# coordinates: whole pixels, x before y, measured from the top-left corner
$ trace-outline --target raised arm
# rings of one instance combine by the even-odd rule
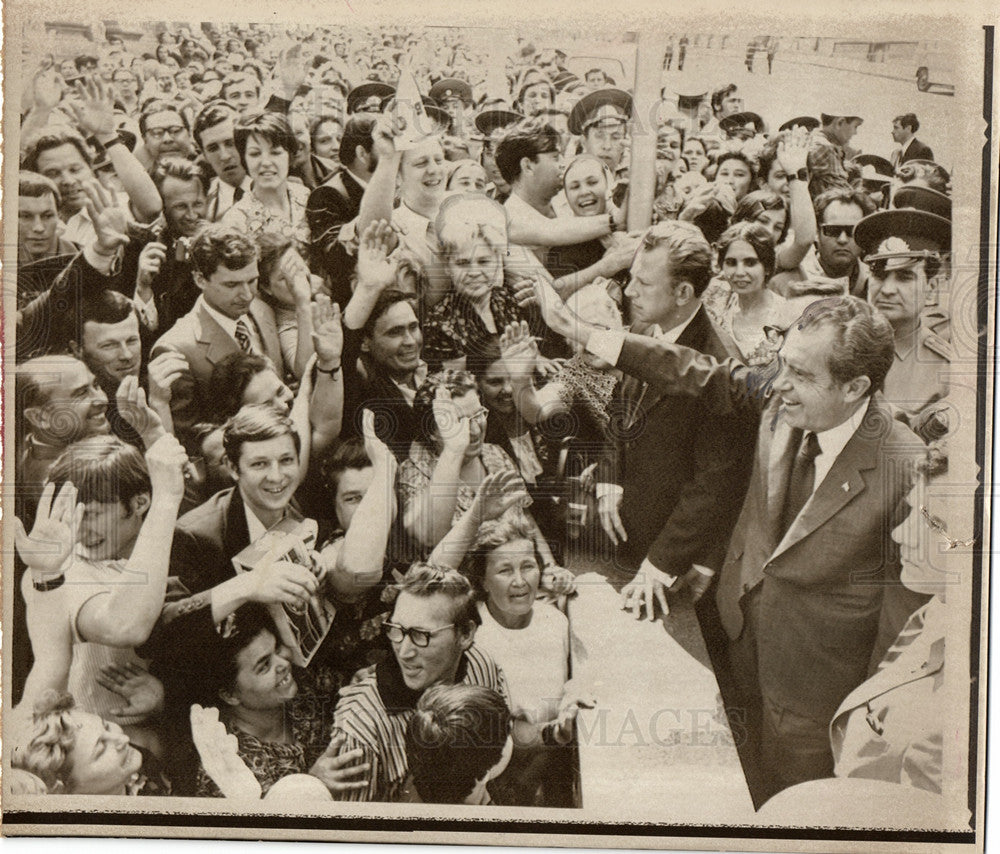
[[[341,431],[344,408],[344,372],[342,364],[343,342],[344,338],[339,306],[321,293],[312,305],[312,343],[316,360],[316,376],[309,401],[308,414],[311,430],[311,443],[313,458],[317,457],[335,441]]]
[[[156,218],[162,210],[162,201],[152,179],[139,161],[122,142],[118,135],[114,124],[113,95],[109,87],[99,78],[92,78],[77,84],[76,91],[79,99],[68,102],[76,116],[77,122],[86,135],[93,136],[103,148],[129,198],[136,218],[141,222],[149,222]]]
[[[179,507],[184,493],[184,468],[188,460],[183,448],[175,437],[165,433],[145,453],[152,488],[149,507],[130,556],[124,569],[122,583],[111,585],[106,593],[93,597],[84,604],[77,617],[77,629],[85,641],[120,647],[136,647],[147,640],[160,613],[165,599],[171,544]]]
[[[373,128],[373,153],[377,155],[378,161],[362,197],[356,227],[357,235],[363,235],[371,223],[380,220],[391,221],[394,203],[397,176],[401,160],[401,153],[395,149],[390,117],[381,115]],[[390,238],[393,249],[397,242],[393,233]]]
[[[560,385],[556,379],[539,390],[535,388],[533,380],[538,356],[538,346],[526,320],[506,326],[500,338],[500,346],[504,362],[511,380],[514,404],[522,417],[530,424],[536,424],[554,415],[566,413],[569,409],[559,393]]]
[[[799,170],[807,166],[808,154],[808,132],[803,128],[796,128],[793,132],[779,140],[777,151],[777,160],[789,178],[789,208],[790,226],[793,232],[792,244],[779,247],[777,258],[777,268],[786,270],[796,269],[816,240],[817,230],[815,211],[807,182],[793,179]]]
[[[533,209],[526,209],[508,222],[508,238],[512,244],[554,246],[571,245],[610,235],[612,229],[611,219],[605,216],[549,218]]]

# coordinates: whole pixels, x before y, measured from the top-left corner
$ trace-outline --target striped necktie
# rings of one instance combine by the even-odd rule
[[[249,354],[253,353],[252,341],[249,329],[244,319],[240,318],[236,323],[235,336],[237,342],[242,352]]]

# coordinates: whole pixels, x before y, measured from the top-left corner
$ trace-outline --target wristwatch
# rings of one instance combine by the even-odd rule
[[[809,175],[807,167],[802,167],[793,175],[788,177],[790,181],[798,180],[807,183],[809,180]]]

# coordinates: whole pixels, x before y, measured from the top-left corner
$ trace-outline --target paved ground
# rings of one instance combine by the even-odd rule
[[[729,82],[736,82],[743,92],[746,109],[759,112],[771,129],[796,115],[819,115],[827,104],[847,100],[865,120],[852,144],[865,152],[888,156],[893,146],[890,133],[892,117],[913,111],[922,123],[917,137],[932,147],[936,160],[949,169],[954,163],[948,135],[962,125],[962,117],[957,114],[956,98],[933,92],[919,93],[915,81],[895,80],[869,74],[804,64],[783,59],[780,50],[774,62],[773,74],[768,76],[765,54],[758,54],[752,75],[746,71],[742,56],[697,49],[689,51],[684,72],[671,71],[664,74],[664,84],[669,91],[706,91]]]

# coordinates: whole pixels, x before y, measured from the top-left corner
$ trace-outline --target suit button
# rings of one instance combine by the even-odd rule
[[[746,593],[750,591],[751,587],[752,586],[748,583],[744,583],[742,586],[743,592]]]

